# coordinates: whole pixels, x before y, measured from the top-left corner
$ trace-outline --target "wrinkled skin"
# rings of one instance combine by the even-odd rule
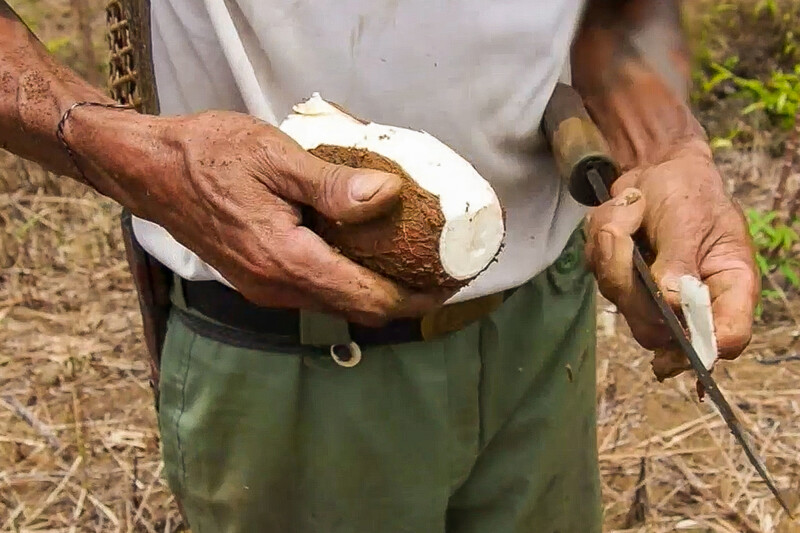
[[[165,227],[179,240],[211,264],[249,300],[266,306],[309,309],[339,313],[353,321],[369,325],[378,325],[397,317],[416,316],[437,305],[448,296],[413,293],[347,259],[301,223],[301,206],[309,206],[334,220],[349,223],[364,221],[385,213],[399,198],[400,178],[393,174],[329,164],[311,155],[281,131],[247,115],[231,112],[209,112],[187,117],[159,119],[154,130],[161,144],[159,150],[163,174],[178,177],[170,191],[161,196],[174,199],[173,209],[156,205],[152,200],[141,206],[145,214]],[[77,120],[75,127],[93,128]]]
[[[759,286],[753,249],[742,212],[725,192],[723,181],[713,161],[705,133],[687,104],[690,79],[691,54],[682,29],[680,0],[589,0],[581,29],[572,49],[573,82],[624,173],[610,191],[614,199],[590,213],[587,255],[602,293],[619,307],[639,344],[655,352],[652,369],[660,381],[689,368],[688,359],[679,351],[635,275],[631,259],[632,236],[640,227],[650,249],[656,254],[651,270],[665,298],[681,317],[677,281],[681,275],[694,275],[707,284],[710,290],[719,355],[730,360],[738,356],[749,342]]]
[[[78,159],[77,167],[55,135],[60,119],[74,102],[115,103],[67,68],[59,65],[4,1],[0,2],[0,147],[37,162],[57,174],[76,178],[120,203],[136,215],[159,224],[215,268],[248,299],[265,306],[311,309],[336,313],[355,322],[376,326],[397,317],[417,316],[442,303],[449,295],[412,293],[343,257],[301,224],[301,208],[308,206],[339,222],[358,222],[382,215],[399,199],[400,179],[391,174],[328,164],[313,156],[278,129],[243,113],[211,112],[175,117],[153,117],[116,109],[80,107],[74,110],[66,124],[65,137]]]
[[[725,193],[722,181],[705,143],[697,141],[674,151],[658,164],[636,167],[625,173],[612,187],[613,199],[594,209],[589,216],[587,255],[603,295],[616,304],[628,323],[636,340],[645,348],[655,351],[653,370],[659,379],[673,377],[690,368],[688,360],[678,351],[666,327],[660,320],[642,285],[635,276],[632,266],[633,234],[642,226],[656,255],[651,270],[666,299],[676,311],[681,309],[676,280],[687,274],[698,277],[709,286],[720,357],[730,359],[737,357],[749,342],[759,286],[752,245],[741,210]]]
[[[79,108],[67,124],[66,137],[78,157],[81,171],[72,163],[54,133],[64,111],[77,101],[111,102],[107,96],[56,62],[3,0],[0,4],[0,147],[37,162],[56,173],[77,178],[129,208],[135,214],[158,223],[214,267],[250,300],[263,305],[332,311],[357,322],[376,325],[397,317],[419,315],[443,302],[448,295],[413,294],[340,256],[301,224],[300,207],[309,206],[336,220],[351,222],[381,215],[397,198],[399,183],[394,176],[326,164],[310,155],[275,128],[240,113],[212,112],[183,117],[144,117],[128,111]],[[642,345],[661,352],[654,365],[659,376],[674,375],[671,362],[685,365],[635,285],[630,260],[631,235],[642,223],[659,255],[653,270],[670,301],[677,302],[669,282],[682,273],[698,273],[711,287],[719,343],[724,358],[737,355],[749,339],[752,313],[758,289],[749,241],[741,215],[726,195],[695,120],[671,88],[686,78],[686,52],[680,44],[678,0],[592,0],[572,50],[574,83],[627,172],[614,187],[616,197],[628,187],[638,187],[642,199],[627,206],[611,203],[594,210],[590,227],[589,257],[604,294],[618,304]],[[663,30],[648,36],[649,48],[672,60],[678,83],[667,85],[662,74],[639,46],[633,34],[648,25]]]

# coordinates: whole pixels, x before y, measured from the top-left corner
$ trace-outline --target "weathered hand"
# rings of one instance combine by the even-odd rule
[[[87,161],[107,174],[137,174],[128,183],[147,183],[146,193],[131,195],[131,186],[116,195],[138,215],[155,222],[214,267],[249,300],[266,306],[311,309],[338,313],[352,320],[372,326],[397,317],[418,315],[442,302],[447,296],[412,293],[343,257],[309,229],[301,225],[301,206],[309,206],[335,221],[360,222],[383,214],[398,200],[401,178],[392,174],[329,164],[309,154],[281,131],[247,115],[230,112],[210,112],[184,117],[148,117],[131,114],[116,128],[114,139],[108,139],[109,123],[103,115],[119,121],[120,113],[78,110],[67,136],[80,148],[94,137],[103,137],[105,154],[116,153],[115,157],[94,158]],[[151,172],[152,178],[140,177]]]
[[[655,351],[653,370],[659,379],[672,377],[691,367],[684,355],[676,350],[669,332],[662,323],[632,267],[633,234],[642,227],[656,256],[651,270],[666,299],[677,310],[681,309],[676,280],[687,274],[699,277],[710,289],[715,327],[720,356],[729,360],[738,357],[751,338],[752,319],[759,289],[753,251],[746,224],[740,209],[727,195],[707,145],[701,141],[692,141],[669,154],[660,164],[634,169],[624,174],[612,187],[613,199],[591,211],[589,218],[587,255],[603,295],[614,303],[625,317],[635,338],[643,347]]]

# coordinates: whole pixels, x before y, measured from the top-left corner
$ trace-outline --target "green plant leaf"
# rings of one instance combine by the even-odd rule
[[[46,42],[45,45],[49,52],[53,54],[56,54],[70,44],[72,40],[70,36],[67,36],[59,38],[53,39]]]
[[[758,253],[756,255],[756,263],[761,274],[764,275],[768,274],[770,270],[769,268],[769,264],[766,258],[762,254]]]
[[[793,287],[800,287],[800,274],[793,268],[789,265],[785,264],[780,266],[780,270],[786,279],[790,282]]]
[[[775,290],[763,289],[761,295],[764,300],[770,301],[774,301],[780,297],[780,292]]]
[[[711,140],[710,145],[711,148],[717,150],[715,149],[732,148],[733,144],[732,139],[719,137],[716,137]]]
[[[759,101],[751,104],[745,107],[741,112],[742,115],[746,115],[751,113],[759,109],[761,109],[765,108],[765,104],[763,101]]]

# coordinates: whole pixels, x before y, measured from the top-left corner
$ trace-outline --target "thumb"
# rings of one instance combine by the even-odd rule
[[[310,206],[329,219],[345,223],[363,222],[377,217],[385,213],[394,206],[399,199],[402,178],[394,174],[366,168],[354,168],[343,165],[331,164],[301,149],[288,170],[282,193],[287,199]]]
[[[595,208],[588,218],[588,235],[586,252],[590,267],[594,273],[601,291],[604,295],[618,305],[624,304],[621,300],[630,300],[636,291],[636,283],[632,267],[633,243],[632,236],[640,227],[645,209],[645,201],[640,191],[631,188],[624,191],[618,196]]]

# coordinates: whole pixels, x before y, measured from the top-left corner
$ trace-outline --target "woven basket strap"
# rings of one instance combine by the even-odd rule
[[[109,48],[109,70],[108,89],[110,94],[117,102],[133,106],[140,112],[150,114],[159,114],[159,108],[155,77],[153,68],[150,17],[150,0],[108,0],[106,6],[107,30],[107,40]]]
[[[109,0],[106,5],[109,51],[109,92],[117,102],[135,107],[140,113],[158,114],[159,109],[152,65],[149,16],[149,0]],[[144,339],[150,359],[152,383],[157,398],[159,376],[160,356],[165,336],[170,304],[170,289],[172,273],[143,249],[133,235],[131,214],[123,208],[122,218],[122,236],[134,284],[136,289],[143,318]]]

